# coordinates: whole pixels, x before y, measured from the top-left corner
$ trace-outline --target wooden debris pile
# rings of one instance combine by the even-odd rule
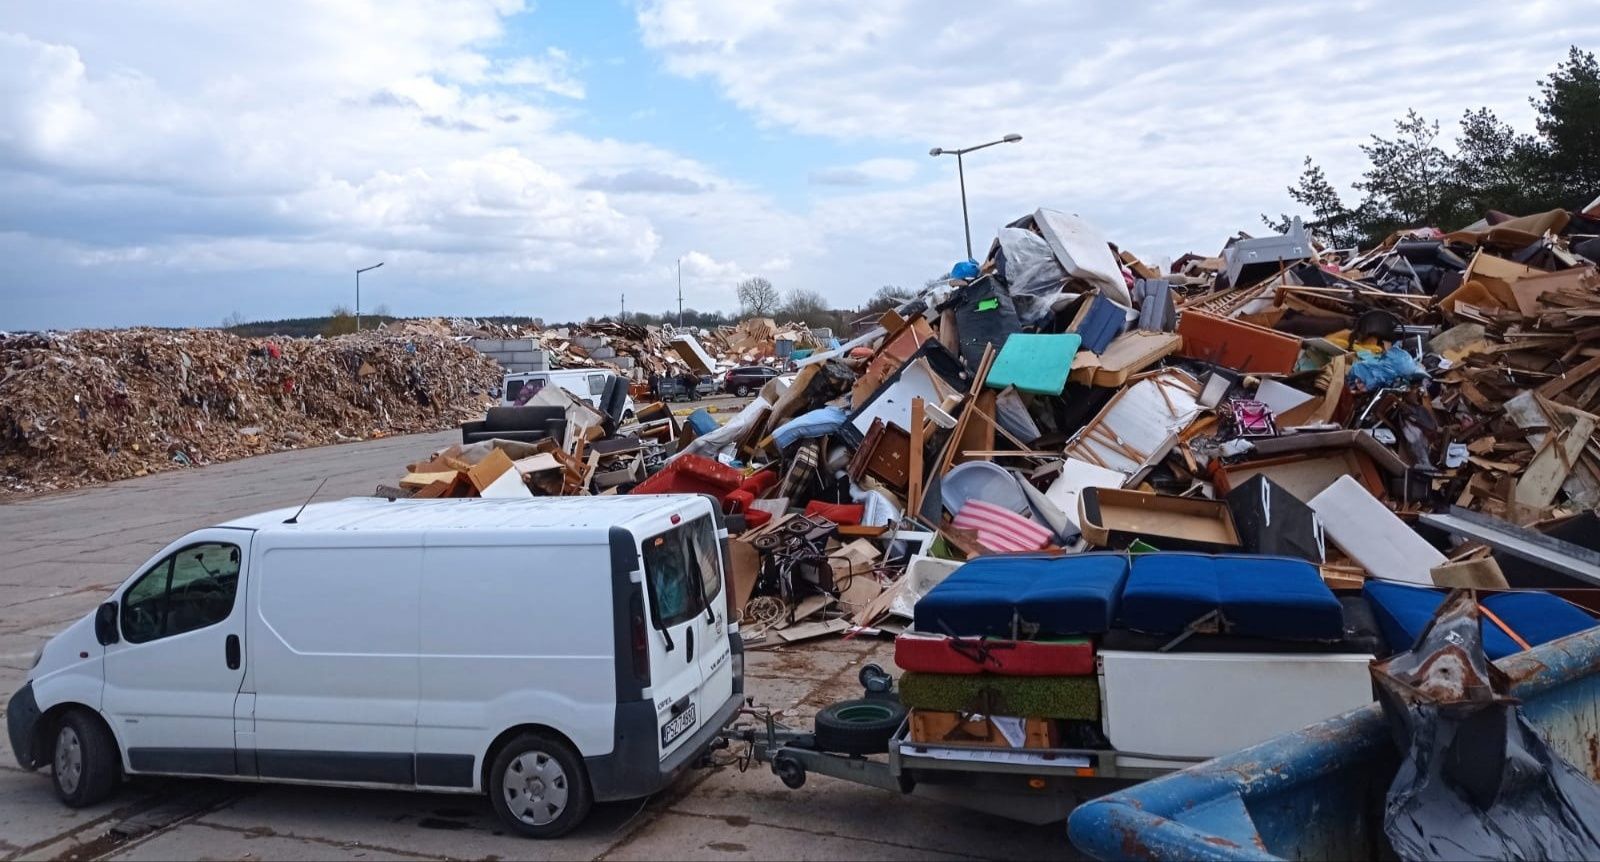
[[[481,412],[500,374],[494,363],[448,336],[367,332],[333,338],[241,338],[218,331],[138,328],[0,335],[0,494],[74,487],[281,450],[450,427]]]

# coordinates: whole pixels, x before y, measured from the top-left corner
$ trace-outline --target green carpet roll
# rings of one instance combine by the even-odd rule
[[[901,700],[909,708],[962,712],[976,712],[1005,716],[1089,720],[1098,720],[1101,715],[1097,677],[1013,677],[993,675],[958,675],[905,672],[899,682]]]

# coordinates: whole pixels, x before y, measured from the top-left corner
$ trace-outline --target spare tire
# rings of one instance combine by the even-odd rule
[[[889,740],[906,718],[906,710],[899,702],[881,698],[842,701],[828,706],[816,713],[814,734],[816,747],[820,751],[861,755],[887,752]]]

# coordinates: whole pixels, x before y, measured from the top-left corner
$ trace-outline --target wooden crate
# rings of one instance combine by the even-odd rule
[[[911,741],[918,744],[937,745],[961,745],[1006,748],[1012,747],[1004,734],[986,717],[954,712],[914,709],[910,716]],[[1059,743],[1054,721],[1040,718],[1025,718],[1024,722],[1025,748],[1054,748]]]

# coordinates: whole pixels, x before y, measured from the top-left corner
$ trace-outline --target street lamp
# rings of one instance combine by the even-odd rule
[[[1014,143],[1023,140],[1020,134],[1008,134],[998,140],[959,149],[948,149],[937,147],[932,148],[929,152],[930,156],[937,157],[941,155],[955,155],[958,160],[958,172],[960,179],[964,226],[966,238],[966,247],[968,259],[973,259],[973,255],[964,180],[964,169],[963,156],[968,153],[1002,143]]]
[[[360,277],[361,273],[381,267],[384,263],[380,262],[371,266],[355,270],[356,290],[355,321],[356,325],[356,330],[360,332],[361,324],[360,285]]]

